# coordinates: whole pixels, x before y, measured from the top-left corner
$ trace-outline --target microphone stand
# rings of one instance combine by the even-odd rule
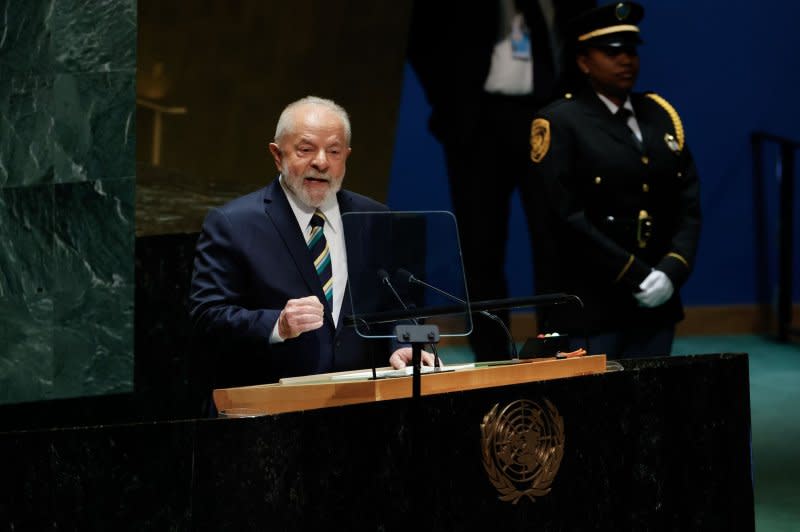
[[[375,355],[374,348],[372,344],[370,344],[369,352],[371,365],[372,377],[373,381],[377,379],[377,373]],[[357,322],[355,326],[357,330],[358,324],[359,323],[363,324],[367,332],[371,330],[368,322],[360,318],[354,320]]]
[[[472,313],[481,312],[487,309],[511,309],[529,307],[557,305],[569,302],[575,303],[582,311],[584,307],[582,300],[576,295],[561,293],[554,293],[535,296],[530,296],[478,301],[471,302],[470,309]],[[351,326],[357,321],[361,321],[369,323],[385,323],[413,317],[429,317],[455,314],[463,312],[463,307],[458,305],[436,305],[438,306],[418,307],[411,311],[384,311],[365,314],[358,317],[350,316],[346,317],[346,323]],[[582,327],[587,350],[591,353],[589,344],[588,327],[584,315]]]
[[[466,301],[435,286],[425,282],[417,278],[412,274],[403,270],[397,271],[402,275],[408,275],[408,283],[415,283],[430,289],[449,299],[465,305]],[[479,313],[484,316],[491,319],[499,324],[504,331],[509,341],[509,345],[511,349],[512,356],[512,360],[518,360],[519,358],[515,343],[511,334],[503,320],[496,315],[485,310],[480,310]]]
[[[406,312],[410,310],[403,299],[395,289],[389,278],[389,273],[382,268],[377,271],[379,281],[389,288],[394,297]],[[438,327],[435,327],[435,334],[436,340],[433,342],[429,342],[434,356],[434,368],[439,368],[440,365],[437,348],[435,344],[439,339],[439,334]],[[395,332],[399,343],[408,343],[410,340],[401,340],[401,333]],[[419,327],[419,323],[416,318],[412,317],[410,319],[415,326]],[[431,331],[424,329],[426,336],[431,337]],[[412,342],[412,364],[414,360],[414,345]],[[424,344],[420,346],[419,359],[421,365],[421,351]],[[404,336],[408,336],[411,334],[404,329]]]
[[[395,330],[398,342],[403,343],[410,343],[412,347],[412,397],[417,400],[421,395],[421,358],[422,348],[424,344],[429,343],[432,345],[438,342],[440,338],[438,326],[434,325],[396,325]]]

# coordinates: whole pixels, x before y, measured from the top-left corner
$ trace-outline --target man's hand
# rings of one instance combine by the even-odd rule
[[[395,369],[402,369],[412,364],[412,347],[404,347],[396,350],[390,357],[390,365]],[[435,358],[433,354],[423,350],[421,354],[422,356],[422,365],[429,366],[433,366]],[[443,362],[439,359],[440,366],[444,366]]]
[[[305,332],[317,329],[323,325],[324,313],[324,307],[320,301],[316,296],[308,296],[303,298],[288,300],[278,319],[278,333],[283,340],[294,338]]]
[[[633,294],[638,301],[640,306],[650,308],[660,306],[670,299],[674,291],[673,283],[663,271],[653,269],[651,272],[640,285],[641,291]]]

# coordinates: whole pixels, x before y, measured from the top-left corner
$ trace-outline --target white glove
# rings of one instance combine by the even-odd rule
[[[663,304],[670,299],[674,291],[673,283],[663,271],[653,269],[651,272],[640,285],[641,292],[634,293],[634,297],[638,300],[640,306],[651,308],[659,306]]]

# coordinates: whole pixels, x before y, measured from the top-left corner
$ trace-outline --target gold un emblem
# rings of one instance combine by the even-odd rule
[[[533,500],[549,493],[563,457],[564,445],[564,421],[553,404],[545,400],[546,409],[530,400],[518,400],[511,403],[500,411],[497,403],[485,417],[481,425],[482,441],[482,461],[490,481],[500,493],[498,499],[516,504],[524,495]]]

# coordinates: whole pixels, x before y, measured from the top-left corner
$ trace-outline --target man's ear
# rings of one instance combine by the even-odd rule
[[[273,142],[268,145],[269,150],[272,155],[274,162],[279,172],[282,168],[282,153],[279,147],[276,143]]]

